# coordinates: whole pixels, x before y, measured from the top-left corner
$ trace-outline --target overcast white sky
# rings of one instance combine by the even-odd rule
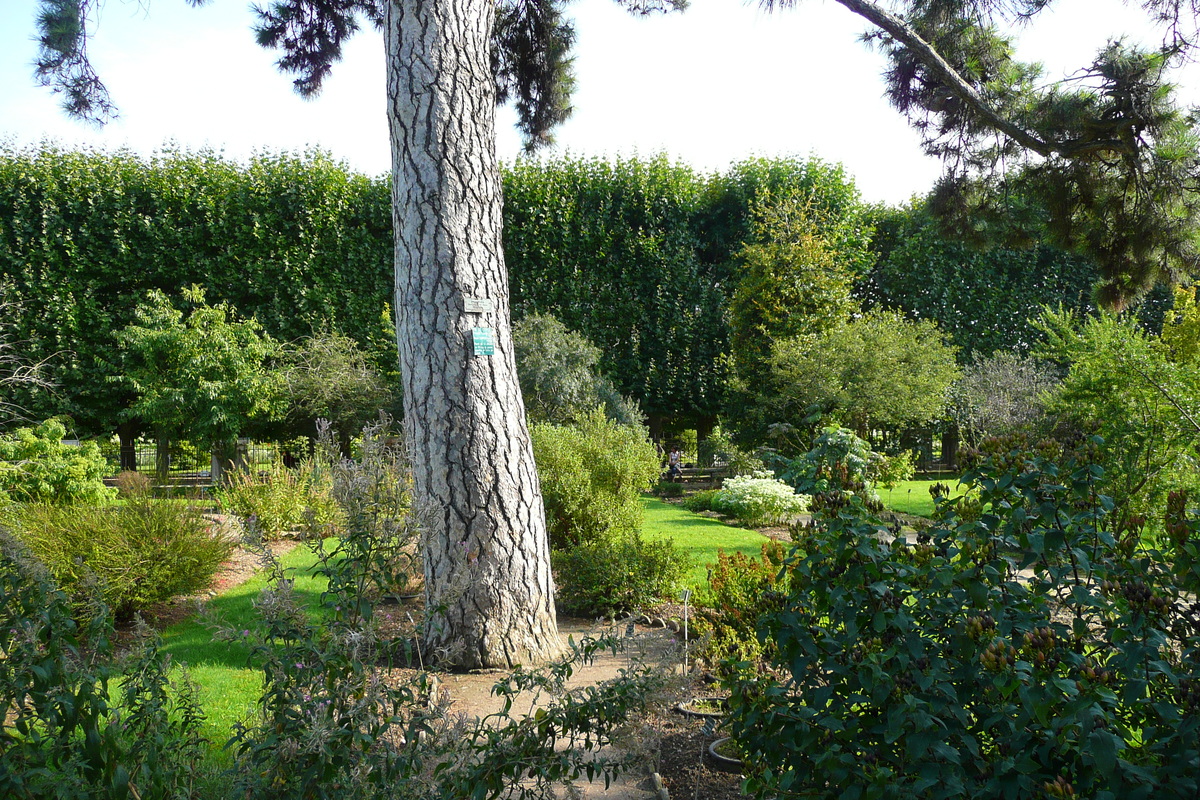
[[[768,14],[738,0],[694,0],[687,12],[649,19],[631,18],[610,0],[579,0],[570,7],[578,26],[576,112],[559,132],[557,152],[600,156],[665,154],[703,171],[719,170],[750,155],[817,157],[844,164],[867,200],[897,203],[929,189],[941,167],[921,154],[916,136],[882,98],[881,58],[856,40],[867,25],[831,0],[799,0],[795,9]],[[65,118],[52,94],[32,83],[35,0],[0,0],[0,136],[26,145],[49,137],[67,145],[127,146],[146,154],[170,141],[190,150],[208,146],[240,159],[257,149],[296,150],[318,145],[360,172],[380,174],[389,168],[381,38],[370,28],[357,35],[320,98],[305,102],[291,92],[290,79],[274,70],[274,54],[255,46],[250,29],[253,19],[247,0],[214,0],[198,10],[179,0],[105,0],[91,54],[122,115],[102,131]],[[1021,36],[1022,55],[1047,62],[1050,77],[1085,65],[1111,34],[1158,41],[1119,0],[1060,0],[1057,11]],[[498,154],[507,161],[519,155],[520,141],[503,111],[498,121]],[[1187,81],[1182,99],[1196,103],[1200,81]]]

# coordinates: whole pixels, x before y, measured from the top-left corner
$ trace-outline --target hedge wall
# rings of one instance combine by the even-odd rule
[[[130,398],[107,380],[121,370],[113,333],[130,322],[135,304],[153,287],[172,294],[194,282],[209,287],[211,300],[230,300],[244,315],[255,315],[271,334],[282,339],[298,338],[323,319],[363,342],[378,325],[383,302],[391,294],[391,220],[387,182],[354,175],[323,154],[258,156],[242,167],[213,153],[164,152],[147,161],[128,152],[65,151],[53,146],[0,150],[0,283],[9,283],[23,307],[14,331],[30,359],[48,358],[58,389],[53,395],[42,393],[16,398],[35,417],[70,413],[81,432],[111,432]]]
[[[36,418],[69,413],[81,434],[111,432],[132,398],[108,378],[121,372],[113,333],[130,322],[135,304],[153,287],[172,295],[193,282],[207,286],[210,300],[231,302],[243,315],[255,315],[270,335],[289,341],[326,322],[369,348],[378,348],[381,312],[392,299],[391,213],[388,180],[355,175],[323,153],[259,155],[243,166],[212,152],[165,151],[147,160],[126,151],[66,151],[52,145],[19,149],[0,145],[0,284],[8,283],[23,306],[13,331],[29,359],[47,358],[59,390],[15,397]],[[706,176],[661,157],[648,160],[563,159],[518,163],[505,169],[505,239],[515,317],[536,311],[551,312],[602,348],[605,371],[650,414],[691,421],[716,417],[723,379],[717,357],[727,349],[726,301],[736,277],[730,258],[749,233],[749,205],[763,192],[806,192],[814,206],[837,218],[862,216],[857,193],[838,167],[817,161],[749,159],[721,175]]]

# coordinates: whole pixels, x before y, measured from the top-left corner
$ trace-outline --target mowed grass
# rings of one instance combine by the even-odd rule
[[[931,517],[934,510],[933,500],[928,489],[936,483],[940,482],[950,487],[952,498],[962,495],[964,490],[955,477],[938,480],[917,480],[901,481],[891,490],[879,488],[879,495],[885,507],[894,511],[922,517]]]
[[[211,613],[204,618],[195,617],[169,627],[162,632],[162,651],[170,654],[173,662],[186,665],[197,690],[197,698],[206,715],[206,720],[202,733],[216,751],[222,748],[231,736],[235,723],[244,721],[253,714],[262,689],[261,673],[249,667],[251,649],[242,631],[249,633],[257,627],[258,615],[253,606],[254,601],[268,584],[268,573],[260,572],[248,581],[209,600],[207,605]],[[326,580],[315,575],[316,556],[308,547],[300,545],[279,559],[301,600],[314,614]],[[210,619],[236,632],[234,641],[216,641]],[[228,751],[213,754],[219,763],[228,766],[232,757]]]
[[[761,547],[769,538],[754,531],[728,526],[714,519],[698,515],[679,506],[672,505],[651,497],[642,497],[645,512],[642,533],[647,540],[671,539],[693,564],[685,579],[686,583],[693,588],[707,588],[708,568],[717,561],[718,551],[737,551],[756,558],[761,557]]]

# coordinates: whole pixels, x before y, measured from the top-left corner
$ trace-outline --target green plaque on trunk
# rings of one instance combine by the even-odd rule
[[[474,327],[472,330],[475,357],[486,356],[492,356],[495,352],[495,342],[494,329],[485,327]]]

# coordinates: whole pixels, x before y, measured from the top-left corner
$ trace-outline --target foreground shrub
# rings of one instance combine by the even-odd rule
[[[327,475],[311,469],[289,469],[277,463],[264,470],[256,469],[239,470],[226,475],[226,482],[212,493],[224,512],[234,514],[246,521],[253,516],[258,533],[268,539],[277,539],[285,532],[296,532],[306,525],[325,527],[328,535],[337,529],[340,519],[337,505],[331,495]]]
[[[19,799],[34,798],[196,798],[194,780],[204,747],[198,733],[203,718],[185,673],[174,684],[167,678],[167,660],[159,654],[155,639],[147,637],[119,672],[112,658],[111,619],[103,605],[97,606],[81,627],[73,618],[73,608],[67,596],[56,588],[42,566],[32,559],[6,531],[0,532],[0,661],[0,797]],[[122,677],[120,693],[115,692],[117,675]]]
[[[12,508],[7,516],[15,534],[70,596],[80,601],[88,596],[87,584],[94,582],[106,605],[121,617],[169,598],[205,589],[230,552],[232,544],[213,535],[201,513],[185,504],[173,501],[157,501],[144,496],[132,498],[122,506],[61,506],[34,504]]]
[[[940,518],[913,543],[892,536],[855,498],[833,505],[803,540],[804,553],[788,558],[789,594],[760,620],[759,639],[778,647],[773,662],[788,680],[735,681],[731,709],[732,732],[749,760],[749,789],[760,795],[883,798],[1195,797],[1200,783],[1200,619],[1194,596],[1200,585],[1200,524],[1178,494],[1166,518],[1174,551],[1170,557],[1144,544],[1143,523],[1116,523],[1098,466],[1070,463],[1062,468],[1030,454],[1009,454],[963,476],[979,495],[939,505]]]
[[[317,420],[318,433],[314,457],[308,467],[315,481],[329,487],[329,495],[337,505],[341,528],[348,546],[359,547],[347,569],[357,569],[357,602],[362,604],[385,595],[415,594],[423,587],[424,580],[418,521],[413,518],[411,495],[412,475],[401,437],[391,430],[391,419],[386,414],[362,428],[357,458],[342,458],[332,425],[326,420]],[[310,542],[320,544],[329,534],[328,525],[310,511],[305,522],[305,533]]]
[[[701,643],[696,653],[721,675],[729,676],[745,669],[757,672],[766,658],[775,652],[769,641],[761,641],[757,635],[757,622],[766,611],[777,606],[780,593],[786,589],[786,573],[781,573],[785,549],[784,543],[768,540],[762,544],[761,558],[756,559],[739,552],[727,553],[721,550],[710,572],[708,588],[698,600],[696,631]]]
[[[723,488],[717,491],[710,501],[711,510],[730,515],[749,527],[791,522],[795,516],[808,510],[810,497],[797,493],[790,485],[768,476],[770,473],[758,473],[752,476],[738,476],[725,481]]]
[[[6,434],[0,434],[0,502],[8,499],[16,502],[55,503],[103,503],[115,496],[115,490],[105,487],[102,480],[109,468],[96,443],[86,442],[77,446],[64,444],[66,429],[59,421],[51,419],[33,428],[21,428]]]
[[[596,755],[596,750],[610,743],[662,682],[660,674],[639,663],[605,684],[567,692],[564,685],[576,668],[616,642],[584,641],[559,663],[535,672],[518,669],[493,689],[503,701],[503,709],[480,720],[450,713],[447,703],[437,701],[427,672],[384,675],[378,666],[388,652],[375,627],[372,606],[360,602],[360,588],[376,564],[374,543],[366,529],[352,525],[334,550],[319,549],[319,571],[329,579],[321,598],[321,623],[311,621],[277,563],[272,566],[272,585],[255,604],[264,618],[260,631],[251,634],[255,664],[263,673],[263,690],[256,718],[236,730],[232,745],[236,754],[235,795],[253,800],[311,800],[437,798],[556,798],[555,785],[584,777],[609,779],[632,763]],[[536,715],[512,714],[518,692],[540,690],[543,702]],[[427,657],[417,646],[408,648],[418,666]],[[225,635],[244,640],[243,631],[227,631]]]
[[[573,425],[533,425],[532,442],[545,505],[548,532],[552,548],[561,549],[600,541],[609,535],[631,534],[639,528],[642,516],[641,494],[651,487],[660,474],[659,458],[643,427],[616,423],[607,419],[600,409],[585,414]]]
[[[639,608],[647,607],[674,596],[689,565],[687,559],[670,540],[647,542],[635,533],[617,535],[602,541],[589,543],[552,554],[557,587],[556,604],[563,611],[589,617],[620,615]]]

